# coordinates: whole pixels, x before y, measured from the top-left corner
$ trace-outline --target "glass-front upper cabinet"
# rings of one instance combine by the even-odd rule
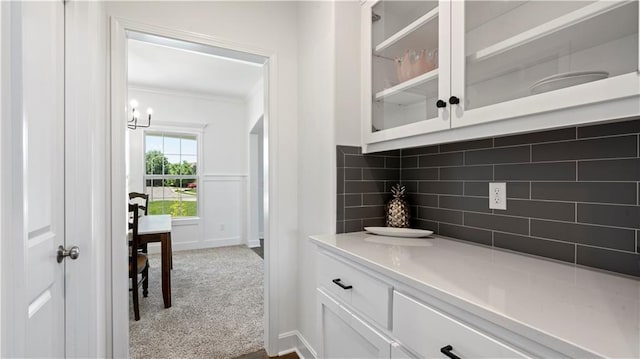
[[[362,5],[363,62],[363,129],[365,143],[372,143],[450,128],[447,103],[450,91],[450,3],[446,1],[410,1],[381,0],[368,2]]]
[[[638,26],[638,0],[626,1],[473,1],[452,1],[452,71],[452,95],[460,99],[459,105],[453,107],[452,127],[466,126],[499,119],[516,117],[623,97],[639,90]]]

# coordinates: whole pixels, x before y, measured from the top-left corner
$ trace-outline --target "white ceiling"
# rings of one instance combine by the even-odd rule
[[[139,87],[146,87],[196,93],[206,95],[230,97],[246,97],[254,88],[262,77],[263,67],[252,63],[220,57],[213,55],[129,39],[128,44],[128,80],[130,86]]]

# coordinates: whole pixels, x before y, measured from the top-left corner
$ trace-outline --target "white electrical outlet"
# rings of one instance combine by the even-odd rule
[[[506,196],[507,198],[506,189],[506,183],[489,183],[489,208],[492,209],[507,210]]]

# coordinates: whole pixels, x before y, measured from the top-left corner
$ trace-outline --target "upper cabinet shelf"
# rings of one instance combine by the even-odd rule
[[[605,63],[599,66],[590,63],[598,60],[590,60],[591,55],[576,55],[605,44],[613,44],[619,40],[638,35],[638,1],[613,1],[605,0],[595,2],[503,40],[472,52],[467,52],[466,62],[470,65],[467,69],[467,84],[471,85],[494,79],[512,72],[564,57],[568,60],[572,58],[575,64],[584,64],[582,71],[599,70],[608,70],[611,76],[615,76],[618,71]],[[608,51],[617,51],[615,46]],[[578,62],[577,58],[585,58]]]
[[[382,52],[406,37],[414,33],[418,30],[422,28],[426,23],[433,22],[438,16],[439,10],[438,6],[408,25],[397,32],[379,44],[375,48],[375,52],[378,54],[383,53]],[[416,33],[416,38],[424,40],[425,36]],[[430,30],[425,28],[423,31],[418,31],[421,33]]]
[[[424,101],[428,98],[437,95],[437,89],[438,69],[436,69],[421,75],[395,86],[376,93],[375,100],[398,105],[409,105]]]
[[[482,61],[512,50],[526,48],[531,55],[540,49],[536,46],[529,46],[537,40],[544,40],[548,47],[558,43],[576,42],[588,45],[594,42],[593,36],[602,37],[605,43],[607,39],[618,38],[623,34],[631,34],[638,31],[637,24],[633,20],[635,14],[623,6],[637,2],[633,0],[618,2],[607,0],[601,0],[526,31],[500,42],[479,50],[470,56],[470,61]],[[629,21],[620,22],[622,12],[628,12]],[[611,23],[611,19],[616,19],[615,23]],[[599,16],[608,13],[607,16]]]

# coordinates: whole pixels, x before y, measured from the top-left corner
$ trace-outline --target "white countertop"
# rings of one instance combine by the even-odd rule
[[[321,246],[331,248],[365,265],[428,292],[437,292],[442,297],[470,304],[466,309],[492,320],[499,319],[501,325],[517,332],[524,327],[542,335],[534,339],[545,345],[545,339],[565,342],[600,356],[618,358],[640,358],[640,281],[634,279],[560,263],[438,237],[417,239],[384,237],[361,232],[344,234],[311,236],[312,241]]]

